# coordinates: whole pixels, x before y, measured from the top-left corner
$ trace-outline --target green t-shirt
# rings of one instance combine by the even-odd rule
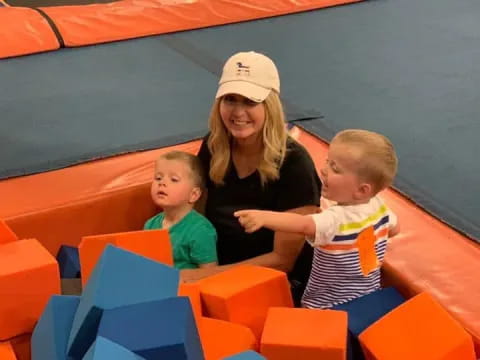
[[[194,210],[192,210],[180,220],[180,221],[169,228],[169,232],[173,250],[174,266],[178,269],[191,269],[198,268],[200,264],[204,264],[218,261],[216,247],[217,236],[216,231],[212,224],[203,216]],[[147,221],[144,226],[144,230],[162,229],[164,213],[160,213]]]

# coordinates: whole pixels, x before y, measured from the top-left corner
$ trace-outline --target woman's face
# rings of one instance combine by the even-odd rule
[[[224,125],[228,131],[235,139],[240,140],[255,139],[259,133],[260,135],[265,122],[265,108],[264,103],[258,103],[251,100],[240,95],[234,94],[228,94],[223,96],[220,102],[220,114]]]

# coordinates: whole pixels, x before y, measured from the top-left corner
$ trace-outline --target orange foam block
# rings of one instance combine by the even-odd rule
[[[0,219],[0,244],[18,240],[18,238],[14,232],[12,231],[4,221]]]
[[[0,359],[3,360],[17,360],[17,358],[15,354],[12,346],[10,342],[0,342]]]
[[[247,327],[242,325],[220,320],[205,317],[201,317],[198,328],[203,350],[204,352],[205,360],[219,360],[246,350],[256,350],[257,346],[257,341],[251,330]]]
[[[293,306],[289,283],[285,273],[264,267],[249,265],[241,265],[199,281],[204,309],[207,316],[214,318],[244,325],[250,328],[259,341],[268,309],[274,306],[289,307]]]
[[[32,331],[51,295],[60,293],[60,281],[58,265],[55,258],[35,239],[20,240],[0,245],[0,340],[5,340],[18,335]]]
[[[140,231],[116,233],[90,236],[83,237],[79,246],[79,253],[82,281],[82,285],[85,286],[91,273],[107,244],[111,244],[123,249],[162,263],[169,265],[173,265],[173,254],[169,235],[167,230],[149,230],[145,231]]]
[[[362,332],[359,337],[362,346],[367,359],[386,360],[420,359],[425,360],[475,360],[474,347],[472,338],[454,318],[436,301],[426,293],[421,293],[396,308]]]
[[[268,313],[259,352],[269,360],[288,360],[292,359],[311,360],[346,360],[348,315],[345,311],[289,308],[271,308]]]
[[[201,300],[200,287],[198,283],[180,283],[178,290],[178,296],[184,296],[189,298],[194,316],[196,322],[198,327],[200,319],[203,316]]]

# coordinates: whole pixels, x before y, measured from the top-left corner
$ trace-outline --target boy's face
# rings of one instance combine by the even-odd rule
[[[193,204],[197,201],[200,195],[200,189],[194,184],[192,174],[190,168],[185,162],[177,160],[169,160],[161,158],[156,162],[154,178],[151,187],[151,195],[153,200],[156,205],[164,209],[180,207]]]
[[[370,193],[365,193],[365,186],[367,185],[362,183],[357,173],[358,162],[361,157],[361,150],[358,149],[348,144],[336,141],[333,141],[330,146],[326,163],[319,173],[322,181],[322,196],[328,199],[344,205],[351,205],[363,202],[370,197]]]

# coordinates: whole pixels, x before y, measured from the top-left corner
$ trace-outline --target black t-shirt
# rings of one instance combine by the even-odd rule
[[[234,165],[231,161],[224,180],[224,185],[218,186],[208,179],[207,183],[208,195],[206,205],[206,216],[216,228],[218,236],[217,248],[219,264],[230,264],[271,252],[273,248],[274,232],[264,228],[252,234],[247,234],[233,215],[235,211],[243,209],[261,209],[275,211],[283,211],[309,205],[319,205],[321,186],[313,161],[305,148],[293,139],[289,139],[287,145],[287,153],[280,170],[279,180],[268,182],[263,188],[258,171],[244,178],[239,178]],[[297,276],[302,283],[308,277],[311,265],[311,247],[306,245],[295,266],[297,272],[302,273]],[[211,155],[207,145],[208,134],[202,144],[198,154],[204,166],[207,175],[209,171]]]

